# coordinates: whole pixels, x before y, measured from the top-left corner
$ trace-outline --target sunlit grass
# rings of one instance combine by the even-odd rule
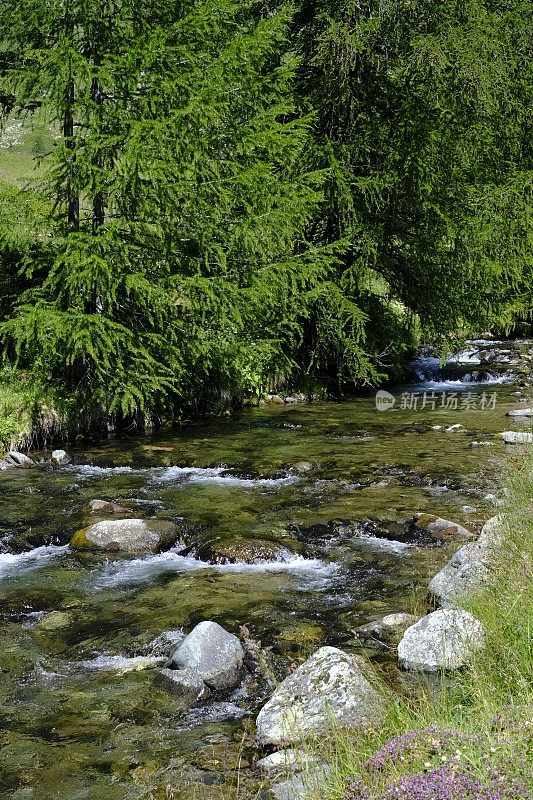
[[[506,506],[500,511],[506,536],[498,563],[494,565],[491,581],[485,590],[464,603],[465,608],[481,620],[485,628],[486,648],[477,655],[471,665],[452,681],[443,679],[439,691],[420,691],[415,698],[390,697],[385,718],[379,730],[363,734],[335,733],[323,753],[332,766],[332,778],[322,800],[381,798],[403,778],[417,774],[427,775],[453,760],[455,768],[479,782],[490,781],[493,773],[501,776],[501,797],[527,797],[521,790],[512,788],[515,780],[523,787],[533,788],[533,650],[532,639],[533,601],[533,457],[529,456],[521,469],[510,478]],[[414,746],[404,744],[404,738],[399,738],[399,752],[405,747],[404,753],[377,770],[368,768],[367,761],[386,743],[413,730],[423,731]],[[362,782],[346,792],[349,778]],[[454,731],[440,735],[438,731]]]

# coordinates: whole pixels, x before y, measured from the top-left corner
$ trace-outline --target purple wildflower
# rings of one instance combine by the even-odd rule
[[[404,777],[383,789],[371,790],[360,781],[353,780],[348,783],[342,800],[533,800],[533,796],[526,786],[520,785],[517,781],[494,770],[489,777],[482,781],[476,779],[464,771],[448,765],[443,765],[431,772]]]
[[[371,756],[364,765],[367,770],[383,770],[386,766],[399,760],[411,760],[436,753],[455,749],[460,742],[464,742],[466,737],[458,731],[438,728],[434,725],[423,729],[409,731],[390,740]]]

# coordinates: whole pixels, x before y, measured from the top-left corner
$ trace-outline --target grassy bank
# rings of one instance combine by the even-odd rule
[[[506,534],[505,544],[487,589],[463,605],[485,624],[486,648],[464,672],[451,683],[443,680],[439,691],[425,693],[413,700],[401,699],[391,700],[383,727],[365,736],[336,735],[329,759],[333,764],[332,786],[321,800],[438,800],[497,800],[533,797],[533,661],[532,642],[533,620],[533,455],[529,455],[524,464],[509,481],[509,492],[502,513]]]
[[[62,423],[57,412],[53,410],[53,405],[50,398],[45,396],[42,390],[32,382],[27,374],[19,370],[9,368],[0,369],[0,452],[12,449],[28,449],[38,444],[47,442],[61,431]]]

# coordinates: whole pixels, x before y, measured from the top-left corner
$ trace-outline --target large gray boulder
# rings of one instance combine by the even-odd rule
[[[406,630],[398,648],[398,658],[401,668],[433,673],[445,670],[457,670],[467,664],[473,652],[484,646],[484,633],[482,624],[468,612],[458,609],[440,609],[431,613]]]
[[[345,728],[365,728],[380,721],[382,709],[382,699],[364,676],[356,658],[334,647],[322,647],[292,674],[283,681],[259,713],[256,723],[257,731],[256,737],[259,745],[279,747],[298,742],[310,734],[318,735],[326,732],[333,722]]]
[[[184,640],[171,652],[170,665],[173,669],[189,669],[196,673],[211,689],[223,689],[230,688],[239,684],[241,680],[241,672],[245,652],[238,638],[213,621],[205,621],[198,624]]]
[[[328,782],[331,774],[331,767],[324,764],[318,764],[304,772],[293,775],[285,780],[273,784],[270,788],[270,797],[274,800],[324,800]]]
[[[459,607],[465,598],[480,589],[487,580],[490,574],[490,564],[502,543],[502,524],[499,517],[495,516],[488,520],[485,524],[477,541],[466,545],[459,549],[445,566],[434,576],[429,585],[428,590],[430,595],[435,598],[441,607]]]
[[[5,455],[4,461],[10,466],[20,468],[32,468],[36,466],[34,461],[26,455],[17,451],[10,451]]]
[[[66,451],[61,449],[57,449],[52,452],[51,457],[51,463],[58,466],[65,465],[70,463],[70,458]]]
[[[493,554],[497,553],[502,547],[505,530],[503,521],[501,517],[497,515],[490,518],[483,526],[477,542],[481,546]]]
[[[77,550],[92,550],[138,552],[155,552],[169,547],[176,542],[178,535],[178,527],[170,522],[161,520],[125,519],[101,521],[77,532],[70,541],[70,546]]]
[[[518,444],[533,443],[533,434],[528,432],[506,431],[499,434],[506,444]]]
[[[487,562],[487,550],[475,542],[464,546],[457,551],[446,565],[430,581],[428,589],[430,595],[437,600],[438,604],[444,608],[459,607],[465,598],[480,588],[487,579],[489,572]]]

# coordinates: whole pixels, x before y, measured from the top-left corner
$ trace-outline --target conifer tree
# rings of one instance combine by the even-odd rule
[[[43,102],[55,111],[59,140],[49,165],[45,186],[54,204],[54,241],[42,262],[28,261],[24,267],[28,285],[11,316],[1,324],[0,332],[17,357],[28,361],[45,382],[65,383],[80,406],[126,417],[161,411],[167,406],[209,396],[211,386],[230,395],[264,389],[269,378],[290,373],[310,308],[323,310],[314,351],[308,354],[308,369],[327,347],[358,376],[372,372],[358,340],[362,317],[329,279],[334,276],[335,250],[311,245],[304,234],[320,197],[321,173],[304,169],[309,122],[296,116],[291,94],[295,63],[287,53],[286,35],[290,14],[286,8],[263,17],[254,3],[237,0],[206,0],[181,4],[72,0],[6,0],[3,10],[17,21],[9,31],[20,65],[10,75],[10,88],[20,107],[31,101]]]
[[[400,303],[419,317],[427,336],[434,340],[494,326],[510,327],[514,319],[531,313],[531,189],[531,138],[529,134],[533,83],[531,51],[533,23],[531,5],[520,0],[487,3],[481,0],[455,2],[376,0],[302,1],[295,19],[294,32],[302,58],[298,88],[301,102],[316,111],[315,154],[317,166],[331,170],[318,223],[325,241],[348,240],[339,281],[352,288],[354,298],[369,315],[368,326],[376,331],[380,314]]]

